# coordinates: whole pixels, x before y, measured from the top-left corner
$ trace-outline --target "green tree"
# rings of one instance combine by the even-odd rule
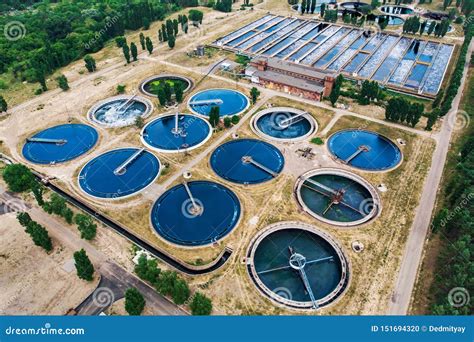
[[[154,46],[153,48],[153,45],[152,40],[148,37],[146,37],[146,49],[148,50],[149,54],[152,54]]]
[[[86,55],[84,58],[85,65],[86,69],[90,72],[92,72],[96,71],[96,63],[95,59],[91,56],[90,55]]]
[[[125,92],[126,86],[124,85],[118,84],[116,90],[117,94],[123,94]]]
[[[34,176],[30,170],[25,166],[21,164],[10,164],[5,167],[3,171],[3,178],[7,185],[9,190],[13,192],[23,192],[29,190],[34,182],[36,181]]]
[[[144,50],[146,49],[145,37],[143,33],[141,32],[139,36],[140,43],[143,51]]]
[[[180,103],[184,100],[183,99],[184,92],[182,84],[179,82],[175,82],[173,89],[174,87],[175,98],[178,103]]]
[[[48,252],[52,250],[52,242],[46,229],[35,221],[31,221],[27,224],[26,229],[26,231],[31,237],[35,245],[39,246],[46,250]]]
[[[175,282],[173,288],[172,298],[174,303],[178,305],[184,304],[188,299],[190,295],[190,291],[188,286],[186,282],[182,279],[177,278]]]
[[[156,259],[152,259],[148,260],[145,254],[141,254],[138,260],[138,264],[135,267],[135,272],[140,278],[149,282],[154,286],[158,287],[160,276],[161,271],[157,264]]]
[[[256,87],[252,87],[250,91],[250,97],[251,95],[252,102],[254,105],[257,101],[259,96],[260,96],[260,92]]]
[[[174,18],[173,23],[174,36],[177,36],[179,28],[179,23],[177,19],[175,19]]]
[[[168,82],[165,82],[163,86],[163,88],[166,98],[167,103],[169,103],[170,102],[172,98],[173,90],[171,86]]]
[[[7,112],[8,108],[8,105],[6,101],[2,95],[0,95],[0,112]]]
[[[320,7],[320,16],[323,17],[324,17],[325,12],[326,8],[326,4],[324,3],[322,3]]]
[[[165,91],[163,87],[159,87],[157,91],[157,96],[159,100],[159,102],[161,106],[165,106],[167,103],[167,99]]]
[[[233,115],[231,120],[233,125],[235,125],[239,123],[240,119],[241,118],[237,115]]]
[[[170,49],[173,49],[175,46],[175,37],[173,36],[169,36],[168,41],[168,45]]]
[[[127,44],[126,38],[124,36],[120,36],[115,38],[116,45],[118,48],[122,48],[123,46],[123,45]]]
[[[126,43],[122,48],[123,54],[128,65],[129,62],[130,64],[130,49]]]
[[[195,24],[200,23],[198,24],[202,24],[203,16],[204,15],[203,12],[199,11],[200,10],[191,9],[188,14],[188,16],[189,20],[193,22]]]
[[[220,108],[216,106],[213,106],[210,111],[209,116],[209,121],[212,127],[217,127],[220,121]]]
[[[130,46],[130,49],[131,55],[134,61],[137,61],[138,51],[136,44],[133,41]]]
[[[39,182],[35,181],[36,182],[32,182],[31,189],[36,200],[38,205],[41,206],[45,205],[44,204],[43,193],[44,195],[44,188]]]
[[[177,276],[176,272],[172,271],[164,271],[160,273],[159,281],[156,287],[158,291],[159,292],[163,295],[165,296],[169,296],[173,295],[174,290],[174,286],[176,282],[177,278]]]
[[[158,34],[158,38],[160,43],[163,42],[163,36],[162,31],[163,30],[159,29]]]
[[[198,292],[196,292],[190,305],[191,313],[194,315],[210,315],[212,311],[212,304],[211,300],[204,295]]]
[[[125,294],[125,309],[129,315],[133,315],[136,316],[141,315],[144,309],[146,302],[142,294],[135,288],[128,288]]]
[[[231,127],[232,122],[230,117],[229,116],[225,116],[227,117],[224,117],[224,126],[227,128]]]
[[[57,81],[59,87],[63,90],[66,91],[70,89],[69,85],[68,84],[68,80],[65,75],[61,75],[56,78],[56,82]]]
[[[23,227],[27,227],[28,225],[32,220],[29,214],[25,212],[20,212],[18,213],[17,214],[17,219],[21,226],[22,225]]]
[[[81,234],[81,238],[88,240],[91,240],[95,238],[97,230],[97,226],[94,222],[91,216],[84,214],[78,214],[74,217],[74,221],[78,227],[78,229]]]
[[[83,279],[88,281],[92,281],[93,279],[94,271],[94,267],[92,263],[87,255],[85,250],[81,248],[81,250],[74,253],[74,257],[77,274],[80,279]]]

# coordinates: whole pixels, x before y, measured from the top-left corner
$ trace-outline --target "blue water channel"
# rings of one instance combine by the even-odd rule
[[[216,173],[221,177],[229,181],[241,184],[255,184],[264,182],[272,179],[281,172],[284,166],[284,158],[280,151],[274,146],[268,143],[259,140],[251,139],[240,139],[227,142],[216,149],[211,156],[210,160],[211,166]],[[254,162],[250,162],[244,158],[249,156]]]
[[[88,125],[80,124],[66,124],[55,126],[42,131],[29,138],[36,139],[53,139],[53,141],[27,141],[23,147],[22,154],[28,161],[39,164],[53,164],[65,162],[76,158],[84,154],[92,148],[96,143],[98,139],[98,134],[96,130]]]
[[[79,175],[79,184],[83,191],[92,196],[100,198],[117,198],[129,196],[143,189],[155,180],[159,173],[160,169],[160,164],[158,158],[151,153],[137,148],[123,148],[105,152],[87,163],[81,171]],[[138,151],[142,152],[120,172],[118,172],[119,167]]]
[[[227,235],[238,223],[241,212],[240,202],[235,194],[227,188],[217,183],[206,181],[194,181],[188,183],[189,193],[184,185],[180,184],[165,192],[155,203],[152,209],[151,216],[152,225],[156,232],[163,238],[172,243],[184,246],[200,246],[215,242]]]

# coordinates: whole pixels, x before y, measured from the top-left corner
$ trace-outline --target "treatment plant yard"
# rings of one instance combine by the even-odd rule
[[[435,148],[442,143],[439,123],[432,132],[423,130],[425,119],[414,128],[384,120],[384,109],[379,105],[362,106],[345,99],[350,106],[344,109],[259,86],[260,95],[255,103],[251,102],[250,89],[255,85],[245,80],[237,81],[227,74],[218,71],[220,61],[236,61],[234,53],[212,47],[204,57],[188,56],[189,52],[200,44],[212,44],[218,39],[260,18],[269,11],[276,15],[295,16],[285,1],[267,0],[255,5],[253,10],[237,11],[227,14],[204,8],[204,21],[200,28],[190,27],[190,34],[181,36],[173,50],[160,43],[151,55],[141,51],[137,62],[124,64],[120,51],[111,43],[95,55],[99,69],[93,74],[84,74],[79,62],[60,70],[69,78],[71,89],[65,92],[55,89],[32,99],[25,98],[26,88],[12,90],[10,100],[15,105],[2,120],[0,130],[1,152],[16,162],[26,164],[59,188],[111,219],[142,240],[191,269],[205,269],[228,251],[232,251],[229,260],[212,272],[196,275],[181,274],[193,290],[198,290],[213,300],[213,314],[236,315],[312,314],[331,315],[370,315],[385,314],[397,296],[395,286],[410,232],[430,169]],[[247,257],[253,240],[269,226],[284,221],[296,221],[313,226],[331,237],[338,245],[347,259],[348,281],[335,300],[317,310],[299,310],[277,303],[261,292],[249,274],[248,268],[251,261]],[[116,87],[125,84],[125,96],[137,95],[151,102],[153,107],[149,115],[143,118],[145,126],[159,118],[177,113],[192,113],[187,102],[198,92],[214,89],[229,89],[245,95],[239,122],[213,131],[209,139],[195,148],[176,153],[165,153],[144,147],[141,137],[142,128],[131,125],[120,127],[107,127],[89,119],[87,113],[98,102],[117,95]],[[65,271],[71,246],[59,244],[49,256],[40,255],[31,245],[11,212],[1,216],[2,253],[0,260],[8,275],[8,284],[2,296],[0,311],[9,314],[65,314],[70,308],[75,308],[94,291],[97,281],[85,285],[71,273]],[[239,139],[264,139],[257,133],[253,117],[260,111],[286,107],[305,111],[306,120],[314,123],[316,129],[300,141],[266,140],[278,149],[284,159],[284,169],[260,184],[235,183],[221,178],[211,166],[211,154],[222,144]],[[155,201],[174,187],[188,182],[193,192],[193,181],[207,181],[221,184],[238,199],[235,221],[220,235],[207,237],[207,243],[183,245],[163,237],[151,220]],[[300,176],[307,172],[320,169],[341,170],[363,178],[362,188],[373,188],[380,202],[374,216],[364,224],[343,226],[321,221],[304,211],[295,189]],[[159,169],[149,182],[140,185],[128,196],[122,196],[119,191],[107,198],[91,197],[80,181],[97,175],[84,175],[80,172],[92,160],[111,150],[131,147],[140,152],[123,172],[131,172],[133,164],[146,154],[159,159]],[[55,164],[34,164],[21,153],[26,140],[45,129],[61,124],[81,124],[91,126],[98,132],[98,138],[93,146],[75,159]],[[399,153],[400,163],[383,170],[367,170],[336,160],[328,145],[329,137],[342,130],[351,130],[355,140],[362,131],[376,132],[379,139],[390,142]],[[91,257],[98,267],[108,259],[133,274],[132,243],[103,224],[99,224],[98,236],[88,248],[98,251],[97,257]],[[164,74],[185,77],[192,82],[191,89],[184,94],[184,101],[172,108],[163,108],[155,97],[146,96],[139,91],[141,83],[149,77]],[[211,217],[225,211],[224,202],[212,203],[212,209],[198,208],[190,197],[192,210],[203,209],[202,215]],[[39,210],[32,197],[24,197],[39,218]],[[145,34],[154,35],[162,23],[156,21]],[[112,314],[125,314],[117,302],[108,312]],[[333,190],[344,198],[349,197],[350,188]],[[78,238],[79,234],[73,226],[64,224],[64,229]],[[103,162],[100,166],[118,176],[113,166]],[[128,41],[138,40],[138,32],[127,34]],[[456,44],[456,37],[448,36],[443,43]],[[158,266],[163,269],[174,269],[159,259]],[[26,272],[28,276],[21,281],[22,289],[17,289],[17,282]],[[447,74],[453,67],[446,58]],[[34,292],[43,294],[40,299],[30,296]],[[139,172],[151,172],[151,167],[145,166]],[[89,184],[92,188],[105,180]],[[7,302],[6,297],[15,298],[15,302]],[[145,314],[155,314],[148,307]],[[62,238],[59,234],[54,240],[60,242]],[[28,255],[26,259],[19,258],[19,254]],[[7,283],[3,274],[0,283]]]

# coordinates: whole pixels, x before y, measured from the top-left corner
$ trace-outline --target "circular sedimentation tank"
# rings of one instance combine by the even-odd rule
[[[231,232],[238,223],[241,215],[241,207],[238,198],[231,190],[220,184],[208,181],[193,181],[179,184],[165,192],[154,204],[151,213],[151,224],[158,235],[167,241],[173,244],[190,247],[201,246],[217,242]]]
[[[380,11],[388,14],[405,15],[413,14],[414,10],[408,7],[391,5],[385,5],[380,7]]]
[[[276,107],[263,110],[256,114],[252,119],[252,127],[257,134],[263,138],[281,142],[294,142],[306,139],[317,131],[318,127],[315,119],[308,113],[299,109],[284,107]]]
[[[146,79],[140,84],[140,91],[144,94],[155,98],[158,94],[158,89],[166,83],[170,85],[173,90],[178,83],[182,89],[184,93],[190,90],[193,84],[193,83],[189,78],[182,76],[170,74],[162,74],[153,76]]]
[[[262,293],[276,302],[291,308],[302,309],[314,309],[326,306],[334,302],[343,294],[349,283],[350,278],[348,261],[342,249],[330,235],[310,225],[299,222],[279,222],[264,229],[251,243],[247,255],[247,269],[251,278]]]
[[[155,181],[159,175],[161,167],[159,159],[143,148],[130,148],[124,148],[108,151],[89,161],[82,169],[79,174],[79,186],[87,195],[98,198],[105,199],[113,199],[129,197],[139,192]]]
[[[240,184],[256,184],[268,181],[276,177],[283,170],[284,164],[284,158],[280,151],[274,146],[266,142],[254,139],[240,139],[230,141],[219,146],[211,155],[210,162],[212,169],[222,178],[229,181]]]
[[[213,106],[214,107],[219,107],[220,111],[220,116],[238,115],[245,111],[249,107],[250,101],[244,94],[238,91],[230,89],[218,88],[220,89],[209,89],[198,92],[191,97],[188,102],[188,106],[192,112],[199,115],[208,116]]]
[[[212,128],[207,120],[205,120],[195,115],[185,114],[172,114],[157,118],[144,127],[141,134],[142,141],[146,146],[159,152],[168,153],[187,151],[200,147],[212,136]]]
[[[109,98],[99,102],[89,110],[88,115],[89,120],[102,126],[109,127],[121,127],[134,124],[137,118],[138,117],[147,118],[153,110],[153,105],[148,99],[138,96],[123,95]]]
[[[298,178],[295,188],[295,194],[300,205],[307,213],[319,220],[326,223],[342,227],[347,227],[359,225],[368,222],[377,216],[381,210],[381,203],[377,192],[373,186],[361,177],[352,173],[338,169],[318,169],[307,172]]]
[[[402,154],[397,145],[384,136],[372,131],[352,129],[338,131],[328,139],[328,148],[331,154],[342,162],[358,169],[370,171],[383,171],[390,170],[398,166],[402,161]]]
[[[45,129],[28,138],[22,149],[23,156],[30,162],[38,164],[49,164],[51,165],[72,160],[86,153],[96,145],[98,138],[98,134],[96,130],[88,125],[80,124],[64,124]]]

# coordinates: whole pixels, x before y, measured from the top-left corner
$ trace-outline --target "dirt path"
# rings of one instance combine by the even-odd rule
[[[397,281],[389,306],[388,314],[395,315],[406,315],[408,311],[415,282],[420,264],[425,241],[431,221],[431,216],[434,207],[439,186],[442,176],[449,148],[449,144],[454,128],[459,106],[462,96],[469,66],[471,58],[470,57],[474,47],[474,41],[472,41],[469,48],[464,69],[462,81],[452,105],[451,110],[445,118],[439,133],[439,142],[437,145],[432,160],[432,164],[426,181],[424,187],[417,212],[408,238]]]

